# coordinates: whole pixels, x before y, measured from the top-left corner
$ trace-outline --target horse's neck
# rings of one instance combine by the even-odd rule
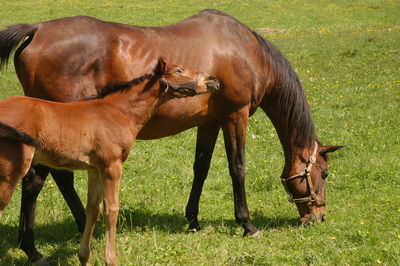
[[[288,127],[288,123],[287,119],[288,115],[287,116],[288,109],[282,107],[280,102],[276,99],[276,95],[272,96],[270,95],[265,100],[262,107],[273,124],[275,128],[284,151],[285,163],[285,167],[283,174],[289,171],[294,161],[303,157],[303,153],[311,147],[316,138],[314,131],[314,126],[310,117],[309,109],[306,110],[306,115],[300,113],[296,113],[290,117],[296,120],[296,123],[302,126],[306,125],[307,128],[303,130],[303,132],[299,133],[298,128]],[[306,104],[303,102],[299,104]],[[307,104],[305,108],[308,108]],[[305,132],[309,134],[304,134]]]
[[[103,101],[109,105],[110,105],[119,110],[126,117],[130,120],[134,131],[139,132],[140,130],[162,102],[162,97],[159,91],[159,82],[157,81],[149,88],[145,88],[147,81],[132,88],[122,91],[114,93],[108,96]]]

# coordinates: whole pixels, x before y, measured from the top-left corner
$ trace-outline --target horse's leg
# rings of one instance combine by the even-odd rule
[[[221,121],[224,138],[225,146],[229,164],[229,170],[232,180],[234,196],[234,205],[236,222],[244,227],[244,235],[258,236],[260,233],[256,227],[251,223],[248,210],[245,191],[245,141],[248,122],[249,110],[247,106],[239,111],[231,114]]]
[[[29,261],[30,261],[39,265],[47,265],[47,262],[43,255],[37,251],[34,245],[34,233],[35,217],[36,203],[38,195],[43,187],[44,183],[49,172],[49,168],[41,165],[37,165],[30,169],[26,176],[23,178],[22,187],[22,193],[20,217],[19,229],[18,238],[19,247],[25,252],[28,257]]]
[[[116,244],[116,228],[119,210],[119,185],[122,172],[122,162],[116,162],[107,168],[103,170],[102,176],[104,188],[104,214],[106,221],[106,234],[105,259],[106,265],[117,265]]]
[[[99,214],[101,201],[103,197],[103,184],[102,180],[99,175],[97,169],[88,170],[88,192],[87,197],[86,220],[85,227],[80,246],[79,253],[79,258],[82,265],[88,265],[88,262],[90,254],[90,245],[95,225]]]
[[[54,179],[70,209],[74,217],[79,231],[83,233],[84,229],[86,216],[85,215],[85,210],[81,201],[74,187],[74,176],[72,171],[52,169],[50,171]]]
[[[197,134],[196,151],[195,156],[195,160],[193,168],[194,172],[194,178],[189,198],[186,209],[186,218],[188,219],[189,225],[188,230],[200,230],[200,226],[198,222],[199,202],[205,180],[207,176],[210,165],[210,163],[216,140],[217,140],[219,129],[219,125],[211,125],[213,126],[202,127],[198,127]]]

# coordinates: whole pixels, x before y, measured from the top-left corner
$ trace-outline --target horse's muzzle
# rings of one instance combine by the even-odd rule
[[[205,83],[207,87],[207,90],[212,93],[217,92],[219,90],[220,84],[217,78],[213,76],[208,76],[206,81]]]

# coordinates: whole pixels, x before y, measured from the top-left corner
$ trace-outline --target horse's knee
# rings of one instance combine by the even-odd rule
[[[39,193],[43,187],[46,179],[36,174],[36,172],[31,168],[28,172],[26,176],[23,178],[22,183],[22,188],[23,192],[26,192],[30,194],[31,195],[35,195],[39,194]]]

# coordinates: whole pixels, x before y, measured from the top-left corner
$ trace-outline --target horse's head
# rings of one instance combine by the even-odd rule
[[[171,97],[175,98],[188,96],[192,96],[209,92],[216,92],[219,88],[219,82],[216,77],[211,76],[202,72],[198,72],[184,67],[181,65],[177,65],[173,64],[169,65],[166,64],[164,59],[160,57],[157,68],[161,77],[160,79],[161,83],[166,85],[166,93],[170,94]]]
[[[305,149],[300,156],[295,158],[287,177],[283,176],[282,181],[285,188],[291,197],[290,201],[296,204],[300,215],[302,224],[309,224],[315,221],[325,221],[325,181],[328,175],[328,153],[337,150],[343,146],[324,146],[315,142],[311,149]]]

